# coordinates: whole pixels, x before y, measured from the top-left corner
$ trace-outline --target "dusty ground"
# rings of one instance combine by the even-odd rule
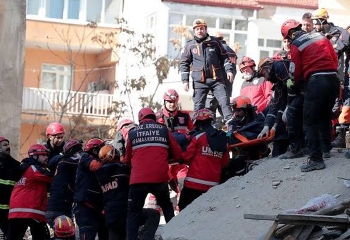
[[[236,177],[229,180],[225,183],[213,188],[208,192],[197,199],[164,227],[162,237],[165,240],[246,240],[257,239],[267,232],[272,223],[271,221],[262,221],[243,219],[244,213],[259,214],[266,214],[271,215],[280,213],[290,209],[299,209],[305,205],[310,199],[321,196],[323,194],[329,194],[336,196],[337,202],[350,197],[350,189],[344,185],[344,181],[337,177],[350,178],[350,159],[344,158],[344,154],[337,151],[332,151],[332,158],[326,161],[327,168],[323,170],[315,171],[307,173],[302,173],[298,167],[306,161],[306,157],[292,160],[281,160],[273,158],[269,158],[265,159],[249,173],[242,177]],[[281,181],[277,188],[273,188],[272,183],[275,179]]]

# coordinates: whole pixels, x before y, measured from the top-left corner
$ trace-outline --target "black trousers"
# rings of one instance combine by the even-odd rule
[[[81,240],[95,240],[96,235],[98,234],[98,236],[99,240],[107,240],[108,238],[108,231],[106,226],[104,217],[101,211],[101,213],[91,208],[90,208],[83,203],[74,203],[73,211],[76,222],[79,228],[79,235]]]
[[[225,121],[229,120],[232,116],[232,110],[230,106],[229,105],[229,101],[227,95],[226,88],[223,82],[219,80],[207,79],[205,85],[203,84],[194,83],[194,92],[193,97],[194,107],[194,111],[205,108],[206,103],[207,95],[209,91],[212,91],[213,95],[218,102],[219,105],[222,111],[224,118]]]
[[[146,197],[148,193],[152,193],[156,197],[157,203],[162,209],[166,222],[169,222],[174,216],[174,209],[171,201],[169,192],[168,183],[145,183],[141,184],[134,184],[130,185],[129,190],[128,204],[127,227],[127,240],[138,240],[138,231],[142,218],[143,207]]]
[[[22,240],[28,227],[30,227],[30,231],[32,236],[32,240],[43,240],[47,239],[46,236],[46,223],[42,222],[32,219],[20,218],[16,218],[18,219],[9,219],[9,221],[8,225],[9,225],[7,237],[8,240]]]
[[[207,191],[203,191],[190,188],[186,187],[184,187],[181,192],[181,193],[178,206],[179,206],[180,211],[187,207],[190,204],[197,198]]]
[[[321,142],[323,143],[324,147],[331,146],[331,125],[332,109],[336,98],[339,92],[340,81],[338,75],[330,73],[331,74],[315,74],[310,77],[306,85],[306,92],[304,100],[303,113],[304,128],[307,146],[311,161],[323,161]]]

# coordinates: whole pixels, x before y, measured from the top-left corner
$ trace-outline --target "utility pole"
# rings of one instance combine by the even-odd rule
[[[24,63],[24,50],[25,40],[26,18],[26,1],[22,0],[0,0],[0,54],[1,58],[0,63],[0,136],[4,136],[9,139],[11,147],[11,155],[15,158],[19,160],[21,121],[22,99],[23,85]]]

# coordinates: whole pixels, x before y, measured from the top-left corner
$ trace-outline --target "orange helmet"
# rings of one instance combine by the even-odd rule
[[[256,66],[255,61],[249,57],[245,56],[244,56],[239,64],[239,68],[242,73],[242,69],[246,67],[250,67],[252,68]]]
[[[299,22],[293,19],[288,19],[290,20],[286,20],[281,26],[281,33],[284,39],[287,39],[289,34],[289,32],[291,29],[295,29],[299,28],[301,29],[302,24]]]
[[[64,215],[62,215],[55,218],[54,223],[54,231],[55,235],[59,238],[66,238],[71,237],[75,235],[75,227],[74,223],[71,218],[68,217]]]
[[[39,144],[35,144],[33,145],[29,148],[28,153],[29,156],[38,155],[47,155],[49,151],[48,150],[44,145]]]
[[[252,106],[251,99],[250,101],[249,97],[243,96],[239,96],[231,100],[230,101],[230,106],[234,109],[244,109],[251,108]]]
[[[204,19],[198,19],[194,20],[194,21],[192,26],[194,30],[196,27],[200,27],[202,26],[207,27],[207,25]]]
[[[138,116],[139,123],[141,123],[146,119],[152,119],[156,120],[156,116],[153,110],[150,108],[144,107],[146,108],[143,108],[139,111]]]
[[[271,58],[267,57],[262,59],[261,59],[258,65],[258,76],[263,76],[262,71],[264,69],[266,69],[269,73],[273,65],[273,61],[274,62]]]
[[[176,90],[172,89],[170,89],[166,91],[163,96],[164,101],[169,101],[177,103],[179,100],[179,96]]]
[[[100,150],[98,156],[101,161],[101,162],[106,163],[111,162],[113,160],[119,160],[120,156],[119,151],[116,149],[111,145],[104,145]]]
[[[197,121],[203,121],[209,119],[213,120],[214,118],[213,113],[208,109],[199,109],[201,110],[197,110],[194,114],[192,118],[193,124],[196,124]]]
[[[46,136],[52,135],[63,134],[65,133],[65,131],[62,125],[63,124],[61,124],[57,122],[52,122],[54,123],[50,123],[47,127],[46,132]]]
[[[328,20],[329,18],[328,11],[324,8],[320,8],[316,10],[312,13],[311,19],[323,19]]]
[[[85,145],[83,150],[87,152],[94,148],[99,148],[103,147],[105,143],[104,142],[103,140],[97,137],[89,139]]]

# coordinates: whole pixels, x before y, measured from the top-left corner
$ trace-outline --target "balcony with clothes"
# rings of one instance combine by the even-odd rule
[[[22,109],[22,113],[44,115],[53,115],[53,114],[61,116],[82,115],[89,117],[109,117],[111,114],[111,110],[113,106],[113,94],[110,94],[108,90],[86,92],[82,92],[63,90],[57,90],[41,88],[25,87],[23,90]]]

